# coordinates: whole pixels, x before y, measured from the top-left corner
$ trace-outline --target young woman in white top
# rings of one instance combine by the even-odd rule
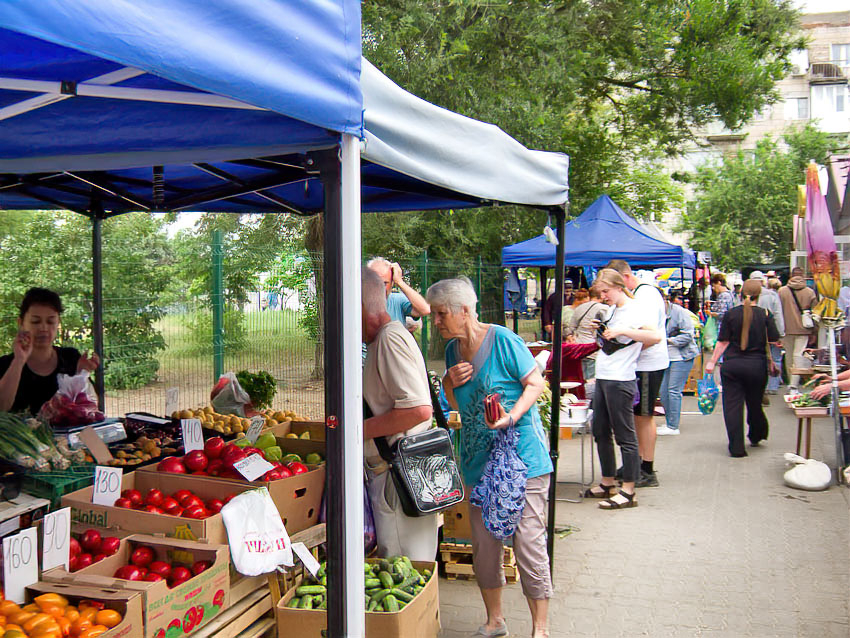
[[[602,300],[612,308],[605,321],[599,327],[600,350],[596,361],[596,388],[593,400],[593,432],[599,456],[602,476],[601,483],[585,492],[585,497],[605,499],[598,505],[603,509],[619,509],[637,506],[634,488],[640,473],[640,460],[634,421],[633,407],[637,388],[635,372],[638,358],[642,349],[660,342],[663,336],[652,327],[653,323],[634,301],[621,275],[613,269],[602,269],[594,283]],[[615,483],[616,464],[613,437],[620,447],[624,470],[622,487],[618,492]]]

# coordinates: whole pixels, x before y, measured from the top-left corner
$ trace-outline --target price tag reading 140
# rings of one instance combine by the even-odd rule
[[[25,588],[38,581],[38,545],[36,528],[33,527],[3,539],[4,583],[4,593],[5,599],[21,604],[25,603]]]
[[[181,419],[181,425],[184,449],[185,453],[196,450],[204,450],[204,442],[201,423],[199,419],[194,418],[192,419]]]
[[[252,445],[257,441],[266,423],[264,416],[256,416],[251,418],[249,427],[246,433],[246,437]]]
[[[119,497],[121,491],[123,474],[123,470],[119,467],[97,466],[95,472],[94,485],[92,497],[92,503],[100,505],[112,506]]]

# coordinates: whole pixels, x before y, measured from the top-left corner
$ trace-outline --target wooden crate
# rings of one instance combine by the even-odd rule
[[[441,559],[445,570],[446,576],[449,580],[464,579],[471,579],[475,577],[472,561],[472,544],[445,542],[440,544]],[[503,568],[507,583],[516,583],[518,579],[518,573],[513,547],[504,547],[503,562]]]

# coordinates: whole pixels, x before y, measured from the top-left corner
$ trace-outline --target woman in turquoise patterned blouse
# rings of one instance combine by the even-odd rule
[[[470,281],[464,278],[443,280],[430,287],[427,296],[434,325],[448,341],[446,348],[446,373],[442,384],[450,404],[460,412],[462,427],[460,432],[459,461],[465,483],[471,488],[480,481],[498,429],[514,426],[518,435],[517,452],[528,468],[525,506],[513,540],[522,587],[532,613],[534,638],[548,637],[548,600],[552,594],[545,530],[549,483],[552,466],[546,438],[536,405],[545,383],[530,352],[521,338],[502,326],[478,322],[476,311],[477,297]],[[501,588],[504,584],[502,565],[503,543],[486,531],[479,508],[470,505],[474,569],[487,613],[487,620],[475,635],[491,637],[507,635],[501,600]],[[500,417],[493,423],[485,419],[483,400],[491,393],[501,394]]]

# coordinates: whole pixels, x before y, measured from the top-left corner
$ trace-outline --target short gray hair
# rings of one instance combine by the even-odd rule
[[[361,267],[361,300],[364,312],[369,315],[378,315],[386,311],[386,301],[387,301],[385,284],[379,275],[373,270],[367,266]]]
[[[366,266],[371,269],[375,271],[380,273],[392,269],[392,263],[388,260],[382,257],[375,257],[367,261]]]
[[[477,319],[476,306],[478,299],[471,281],[465,277],[441,280],[429,287],[426,294],[426,300],[431,305],[445,306],[453,314],[459,314],[465,307],[473,318]]]

